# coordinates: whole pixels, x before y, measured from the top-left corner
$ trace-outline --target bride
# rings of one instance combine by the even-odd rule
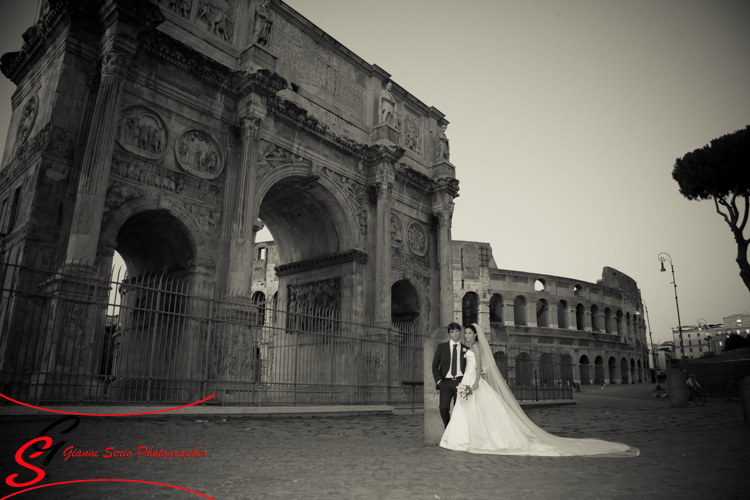
[[[578,439],[559,437],[548,433],[536,425],[525,415],[496,366],[487,340],[481,327],[474,324],[465,329],[465,344],[471,348],[466,353],[466,367],[449,423],[444,432],[440,446],[452,450],[484,454],[557,456],[587,455],[626,456],[638,456],[639,450],[624,444],[594,439]],[[473,391],[467,400],[462,395],[467,386]]]

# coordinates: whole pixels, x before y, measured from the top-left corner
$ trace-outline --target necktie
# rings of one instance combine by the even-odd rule
[[[457,374],[457,344],[453,344],[453,351],[451,365],[451,374],[453,378],[455,378]]]

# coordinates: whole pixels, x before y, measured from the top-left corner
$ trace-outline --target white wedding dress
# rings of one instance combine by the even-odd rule
[[[538,427],[526,416],[494,364],[487,341],[478,325],[474,325],[478,330],[478,341],[483,363],[490,362],[471,398],[467,401],[458,395],[450,419],[439,446],[452,450],[483,454],[559,456],[604,455],[614,457],[637,456],[640,451],[624,444],[594,439],[582,439],[564,438],[550,434]],[[466,352],[466,365],[462,385],[470,386],[476,381],[477,363],[474,353],[470,350]]]

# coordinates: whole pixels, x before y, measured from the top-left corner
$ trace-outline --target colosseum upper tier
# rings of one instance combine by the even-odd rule
[[[526,352],[536,362],[546,353],[560,354],[565,361],[572,364],[574,381],[581,384],[612,384],[645,382],[648,377],[648,358],[646,328],[639,289],[633,279],[613,268],[604,267],[601,280],[591,284],[579,279],[503,269],[497,269],[489,243],[459,241],[453,240],[454,309],[456,321],[466,325],[476,322],[491,334],[491,344],[506,346],[505,351]]]

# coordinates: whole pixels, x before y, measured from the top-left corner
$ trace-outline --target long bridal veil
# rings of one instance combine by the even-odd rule
[[[528,428],[536,440],[546,445],[555,447],[560,455],[574,456],[583,455],[603,455],[615,457],[637,456],[640,450],[621,443],[611,442],[595,439],[584,439],[566,438],[553,435],[545,431],[532,422],[523,411],[496,365],[491,348],[482,328],[477,324],[473,324],[477,332],[477,340],[480,346],[480,353],[484,379],[506,404],[509,410],[513,412]]]

